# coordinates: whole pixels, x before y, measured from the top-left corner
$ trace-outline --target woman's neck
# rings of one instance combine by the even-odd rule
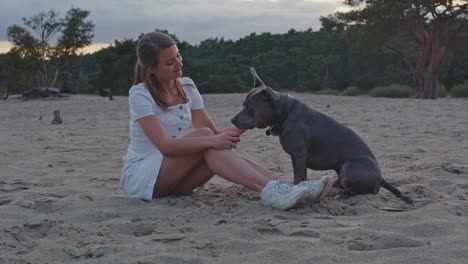
[[[171,80],[169,81],[165,81],[167,82],[160,81],[161,88],[163,93],[167,95],[175,96],[178,94],[177,91],[176,87],[175,80]]]

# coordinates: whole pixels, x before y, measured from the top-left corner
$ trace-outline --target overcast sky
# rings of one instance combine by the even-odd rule
[[[317,31],[320,27],[319,18],[343,9],[343,0],[158,0],[30,0],[0,0],[0,40],[4,46],[7,39],[7,27],[13,24],[22,25],[22,18],[31,16],[41,11],[58,10],[63,17],[71,7],[75,7],[92,11],[89,18],[95,23],[95,37],[92,43],[109,43],[126,38],[135,38],[141,33],[145,33],[158,28],[168,30],[179,38],[195,45],[206,38],[220,37],[236,40],[253,32],[262,33],[262,32],[285,33],[290,29],[303,30],[310,28]]]

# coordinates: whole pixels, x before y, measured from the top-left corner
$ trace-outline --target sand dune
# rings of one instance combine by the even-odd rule
[[[459,99],[418,100],[414,99],[379,99],[364,97],[344,97],[291,94],[316,109],[323,112],[348,125],[363,137],[377,156],[385,178],[416,201],[410,206],[383,189],[376,195],[364,195],[342,200],[330,195],[322,202],[309,208],[297,208],[285,212],[262,206],[257,194],[218,178],[210,182],[203,191],[187,197],[169,197],[150,202],[127,198],[119,183],[121,160],[128,143],[128,106],[126,97],[115,97],[114,101],[95,96],[76,95],[60,100],[21,101],[13,98],[0,102],[0,263],[296,263],[466,263],[468,256],[468,101]],[[261,129],[245,133],[237,151],[255,160],[287,180],[292,182],[292,169],[289,156],[283,152],[277,137],[267,137]],[[204,95],[205,105],[219,127],[229,126],[229,119],[240,108],[243,94]],[[59,108],[65,123],[51,126],[52,111]],[[309,178],[314,178],[335,172],[309,171]]]

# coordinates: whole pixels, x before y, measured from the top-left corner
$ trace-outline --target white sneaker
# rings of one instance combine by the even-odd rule
[[[313,180],[300,182],[297,186],[302,187],[308,189],[308,195],[306,196],[305,203],[307,206],[311,206],[313,204],[318,202],[329,193],[333,185],[333,179],[329,176],[323,176],[318,180]]]
[[[309,193],[308,189],[304,187],[297,186],[287,184],[287,183],[276,180],[269,181],[261,192],[261,199],[265,205],[268,205],[278,209],[285,210],[289,209],[294,206],[299,202],[303,200]]]

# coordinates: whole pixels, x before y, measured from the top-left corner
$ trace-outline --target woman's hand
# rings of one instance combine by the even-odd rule
[[[229,128],[228,128],[221,131],[219,131],[219,133],[226,132],[234,132],[239,134],[239,136],[243,134],[247,129],[242,129],[234,126]]]
[[[231,149],[236,147],[236,145],[240,140],[240,134],[239,132],[231,131],[222,131],[220,134],[213,136],[212,144],[212,148],[220,150]]]

